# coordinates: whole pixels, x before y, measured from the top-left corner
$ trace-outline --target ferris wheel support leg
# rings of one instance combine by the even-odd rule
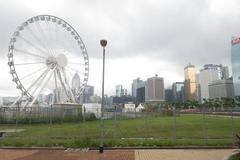
[[[74,95],[73,94],[69,84],[67,80],[65,71],[63,68],[62,70],[64,77],[65,82],[67,85],[70,92],[71,98],[74,103],[76,102],[75,99]]]
[[[29,107],[31,107],[36,100],[43,89],[49,81],[51,78],[55,69],[53,69],[50,74],[46,81],[44,83],[41,87],[37,94],[37,96],[35,96],[33,100],[30,104]]]
[[[61,84],[64,89],[65,93],[68,98],[70,98],[69,93],[68,95],[67,89],[62,79],[61,74],[59,69],[57,69],[57,74]]]
[[[30,86],[27,90],[27,91],[31,89],[34,85],[35,84],[39,81],[42,80],[42,82],[40,82],[40,86],[41,85],[48,73],[50,69],[49,67],[48,69],[45,69],[47,70],[43,72],[39,77],[39,78],[36,79]],[[28,105],[30,101],[28,101],[23,105],[23,109],[24,108]],[[38,88],[37,87],[33,90],[32,95],[34,95],[34,94]]]
[[[56,92],[55,90],[56,103],[60,102],[59,101],[58,96],[58,88],[57,83],[57,79],[56,75],[57,77],[56,73],[57,75],[56,70],[54,70],[54,76],[55,84],[55,88]]]
[[[14,106],[18,101],[22,99],[23,95],[20,96],[14,101],[15,102],[11,104],[10,107],[10,108]]]

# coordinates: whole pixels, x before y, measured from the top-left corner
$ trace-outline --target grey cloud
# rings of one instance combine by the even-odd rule
[[[179,68],[176,72],[177,74],[182,72],[184,66],[190,62],[199,67],[206,63],[222,63],[230,66],[230,44],[231,36],[239,35],[239,30],[240,22],[238,18],[240,15],[239,9],[240,1],[236,0],[232,2],[236,4],[221,13],[221,14],[213,12],[212,8],[217,8],[220,6],[212,6],[213,0],[166,0],[131,0],[133,1],[125,0],[120,1],[102,0],[85,1],[79,0],[64,0],[48,8],[46,7],[48,0],[41,0],[42,5],[33,9],[25,3],[35,3],[30,1],[23,3],[16,1],[0,1],[0,8],[1,31],[0,40],[0,58],[5,57],[10,36],[19,24],[29,18],[38,14],[52,14],[61,17],[71,24],[79,33],[87,47],[91,63],[91,58],[101,58],[101,48],[99,42],[100,39],[105,38],[108,40],[107,53],[107,57],[111,59],[140,56],[147,57],[155,61],[162,60],[173,62]],[[227,0],[223,0],[226,4],[231,3]]]

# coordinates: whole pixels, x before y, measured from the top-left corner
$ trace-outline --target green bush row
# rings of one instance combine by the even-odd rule
[[[7,118],[7,119],[0,115],[0,124],[16,124],[14,123],[23,124],[39,124],[58,123],[75,122],[79,122],[83,121],[83,115],[81,114],[76,114],[78,115],[74,115],[56,116],[41,116],[37,117],[23,116],[16,118]],[[85,121],[93,121],[97,119],[94,113],[85,113],[84,118],[85,116]]]

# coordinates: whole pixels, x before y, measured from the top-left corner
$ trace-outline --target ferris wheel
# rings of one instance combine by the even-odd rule
[[[81,95],[87,83],[89,74],[89,60],[86,48],[81,38],[74,28],[68,23],[62,19],[51,15],[39,15],[29,19],[21,24],[13,34],[11,38],[8,53],[8,64],[10,68],[10,73],[12,76],[12,81],[16,84],[16,88],[20,90],[21,94],[18,98],[15,103],[25,97],[26,101],[24,106],[31,106],[37,101],[39,96],[52,94],[51,103],[76,102],[76,98]]]

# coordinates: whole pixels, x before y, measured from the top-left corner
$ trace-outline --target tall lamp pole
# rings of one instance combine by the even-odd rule
[[[100,40],[100,43],[103,48],[103,65],[102,80],[102,94],[101,109],[100,125],[100,140],[99,153],[103,153],[103,147],[104,131],[103,115],[104,98],[104,82],[105,66],[105,48],[107,44],[107,40]]]

